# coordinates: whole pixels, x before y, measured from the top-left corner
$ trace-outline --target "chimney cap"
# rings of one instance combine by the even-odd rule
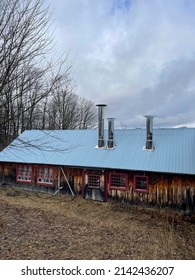
[[[149,118],[154,118],[156,116],[152,115],[144,115],[144,117]]]
[[[95,106],[100,107],[104,107],[108,105],[104,104],[98,104]]]

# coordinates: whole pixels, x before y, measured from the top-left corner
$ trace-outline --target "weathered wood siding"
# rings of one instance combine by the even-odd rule
[[[66,193],[70,193],[69,187],[66,180],[67,179],[72,189],[75,194],[80,194],[81,196],[82,190],[82,179],[83,181],[82,174],[82,170],[80,169],[68,168],[64,168],[63,166],[63,173],[62,171],[60,167],[59,166],[60,176],[60,187],[64,187],[64,192]],[[66,179],[64,176],[65,173]]]
[[[189,206],[190,208],[195,210],[195,176],[181,175],[159,174],[147,173],[149,174],[143,174],[149,177],[149,191],[146,193],[142,192],[138,192],[134,190],[134,182],[133,178],[136,173],[129,173],[129,178],[128,189],[127,191],[113,190],[108,190],[109,198],[116,200],[116,201],[127,202],[134,204],[147,205],[163,207],[167,206],[180,209],[185,208]]]
[[[0,177],[1,183],[6,182],[14,184],[19,187],[25,187],[32,190],[39,191],[51,191],[51,190],[55,191],[62,186],[61,193],[70,193],[70,190],[66,180],[67,179],[73,191],[77,195],[81,195],[84,197],[85,188],[88,183],[88,178],[89,174],[99,175],[101,194],[104,201],[111,200],[134,204],[164,207],[170,207],[178,209],[190,210],[195,211],[195,175],[182,175],[166,174],[147,172],[133,172],[123,171],[123,173],[128,175],[128,186],[127,190],[111,190],[109,184],[109,174],[113,170],[102,170],[98,169],[94,170],[90,170],[84,169],[63,167],[63,172],[62,173],[61,167],[53,166],[54,174],[54,185],[52,188],[36,185],[36,171],[39,165],[33,165],[33,179],[32,184],[26,183],[16,183],[16,164],[0,164]],[[148,192],[143,192],[135,191],[134,186],[134,175],[139,176],[148,176],[149,184]]]

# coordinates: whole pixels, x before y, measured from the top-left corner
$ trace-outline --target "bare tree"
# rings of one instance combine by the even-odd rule
[[[57,60],[52,59],[53,43],[53,39],[48,35],[51,22],[51,15],[48,8],[44,7],[44,0],[1,0],[0,3],[0,133],[1,146],[8,144],[18,134],[19,130],[32,129],[33,115],[39,103],[50,95],[54,89],[57,90],[57,85],[66,83],[65,76],[69,73],[71,66],[65,67],[66,58]]]
[[[89,129],[94,127],[96,123],[96,109],[94,104],[90,101],[84,98],[79,97],[75,92],[75,89],[71,82],[65,84],[67,86],[59,88],[60,89],[53,93],[53,97],[48,105],[48,109],[49,129]]]
[[[95,124],[96,126],[97,119],[96,112],[96,108],[93,102],[84,98],[80,98],[79,101],[78,106],[79,116],[78,123],[77,127],[80,129],[87,129],[94,128]]]
[[[95,111],[93,103],[77,96],[75,86],[72,81],[71,74],[72,64],[67,65],[67,56],[57,59],[53,55],[55,50],[53,38],[49,35],[52,19],[49,7],[45,7],[45,0],[0,0],[0,147],[2,148],[8,144],[22,131],[35,128],[42,129],[73,129],[77,128],[82,129],[92,128],[95,124],[96,120]]]

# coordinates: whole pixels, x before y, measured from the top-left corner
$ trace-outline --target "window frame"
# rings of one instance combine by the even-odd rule
[[[128,189],[128,174],[124,173],[110,172],[109,175],[109,189],[112,190],[116,190],[127,191]],[[112,176],[117,176],[126,178],[125,179],[125,183],[124,185],[126,186],[120,186],[122,187],[116,186],[112,186]]]
[[[42,166],[38,166],[37,169],[36,183],[37,185],[50,186],[54,186],[54,167],[50,166],[45,166],[46,165]],[[49,175],[49,171],[51,168],[52,172],[52,176],[50,177],[44,177],[44,170],[47,169],[47,173],[45,173]],[[42,169],[43,174],[41,176],[40,174],[40,170]]]
[[[134,178],[134,191],[137,192],[148,193],[149,191],[149,177],[144,175],[135,175]],[[146,179],[146,189],[143,189],[137,188],[137,179],[138,179],[142,178],[140,179]]]
[[[33,178],[33,166],[29,164],[19,164],[17,165],[16,166],[16,182],[21,183],[27,183],[31,184],[33,179],[32,176]],[[29,172],[28,171],[29,166],[31,168],[30,172],[30,176],[28,173],[25,175],[25,172]],[[20,169],[22,166],[22,175],[18,174],[20,173]],[[26,177],[26,178],[28,177],[29,179],[25,179],[22,177]],[[17,177],[21,176],[22,178],[20,179]],[[26,167],[26,170],[23,169]]]
[[[93,189],[100,189],[100,175],[98,174],[93,174],[89,173],[88,176],[88,188]],[[89,181],[90,181],[90,177],[94,177],[98,178],[99,184],[98,186],[92,185],[94,186],[90,186]]]

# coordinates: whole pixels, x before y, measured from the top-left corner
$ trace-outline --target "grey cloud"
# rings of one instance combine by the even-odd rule
[[[157,116],[156,123],[162,126],[174,126],[194,122],[195,116],[193,107],[195,99],[195,19],[195,1],[177,0],[152,0],[148,1],[142,0],[112,0],[108,1],[102,0],[95,1],[85,0],[75,0],[69,1],[55,0],[56,14],[58,25],[56,35],[59,42],[59,49],[70,49],[72,55],[76,54],[75,70],[74,74],[80,95],[90,99],[95,103],[104,103],[108,104],[107,114],[116,118],[116,123],[119,127],[121,122],[125,122],[129,128],[145,125],[145,121],[142,115],[150,113]]]

